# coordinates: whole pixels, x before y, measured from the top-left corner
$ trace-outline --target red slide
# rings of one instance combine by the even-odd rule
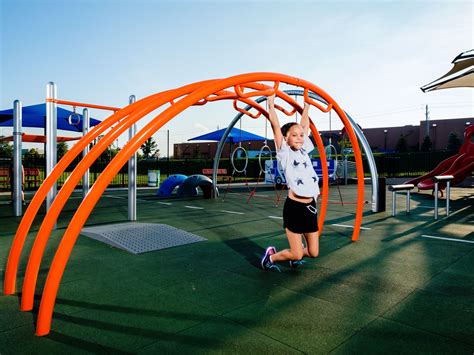
[[[455,185],[462,182],[465,178],[469,177],[474,169],[474,142],[472,141],[474,137],[474,125],[467,127],[464,134],[464,142],[458,154],[454,155],[443,161],[432,171],[422,176],[406,181],[405,184],[415,184],[418,188],[420,190],[434,189],[435,184],[432,179],[433,176],[444,175],[453,175],[454,179],[451,181],[451,185]],[[439,183],[439,189],[441,190],[445,189],[446,185]]]

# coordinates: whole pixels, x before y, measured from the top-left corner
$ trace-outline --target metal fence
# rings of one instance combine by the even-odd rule
[[[442,161],[455,154],[456,153],[444,150],[442,151],[414,152],[383,154],[374,156],[378,172],[380,177],[414,177],[422,175],[434,169]]]
[[[378,154],[374,156],[379,176],[384,177],[412,177],[421,175],[430,171],[445,159],[455,153],[447,151],[432,151],[428,152],[417,152]],[[213,168],[213,159],[185,159],[181,160],[167,159],[141,160],[137,162],[137,186],[148,186],[148,170],[160,170],[161,181],[173,174],[182,174],[186,175],[201,174],[203,169]],[[35,169],[39,170],[39,175],[33,179],[26,177],[25,190],[36,190],[45,178],[45,158],[43,154],[33,156],[24,156],[23,165],[25,169]],[[0,191],[9,191],[11,187],[9,179],[9,171],[11,164],[11,157],[0,156]],[[240,179],[254,180],[259,177],[260,169],[258,159],[249,159],[245,173],[235,174]],[[94,183],[100,174],[106,167],[110,161],[109,157],[103,156],[90,167],[90,184]],[[127,163],[117,174],[108,186],[112,187],[128,187],[128,168]],[[62,186],[82,158],[78,157],[63,173],[58,181],[58,188]],[[220,159],[219,168],[228,170],[228,175],[232,175],[233,167],[229,159]],[[246,161],[237,159],[234,163],[240,171],[243,167]],[[364,157],[364,170],[366,175],[370,174],[367,162]],[[349,161],[354,159],[349,157]]]

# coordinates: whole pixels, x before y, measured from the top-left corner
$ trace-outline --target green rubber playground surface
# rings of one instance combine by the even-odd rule
[[[397,216],[391,217],[391,194],[387,192],[387,212],[373,214],[369,203],[365,207],[363,225],[358,242],[351,242],[356,186],[341,186],[341,198],[337,188],[331,187],[325,227],[320,244],[320,256],[295,270],[281,264],[282,273],[260,270],[260,256],[269,244],[283,249],[288,245],[281,224],[282,202],[276,208],[273,190],[261,191],[247,203],[248,195],[229,193],[225,199],[156,199],[152,190],[138,190],[138,222],[167,224],[207,239],[201,242],[135,255],[81,235],[74,249],[60,285],[50,334],[41,338],[34,335],[37,313],[45,278],[59,241],[82,198],[78,192],[69,201],[49,241],[40,273],[36,296],[36,306],[33,312],[19,312],[20,295],[0,296],[0,354],[113,353],[174,353],[289,354],[293,353],[334,354],[361,353],[473,354],[474,347],[474,189],[453,188],[450,217],[445,216],[445,200],[440,200],[439,220],[433,219],[433,200],[429,194],[412,194],[411,214],[406,215],[404,195],[397,196]],[[127,191],[106,191],[88,221],[87,226],[127,222]],[[6,262],[12,239],[20,219],[12,217],[7,196],[0,196],[0,272],[2,289]],[[17,285],[20,293],[29,252],[44,215],[44,210],[35,221],[22,257]],[[370,200],[370,186],[366,186],[366,200]]]

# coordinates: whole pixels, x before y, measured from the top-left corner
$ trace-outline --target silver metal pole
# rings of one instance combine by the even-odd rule
[[[392,216],[395,216],[396,214],[396,193],[394,190],[392,193]]]
[[[370,145],[362,131],[357,124],[347,112],[345,112],[348,119],[360,144],[361,148],[361,152],[365,153],[365,156],[367,160],[371,174],[372,188],[372,212],[380,212],[381,206],[379,206],[379,201],[378,197],[379,193],[379,186],[378,173],[375,161]],[[383,206],[384,211],[386,206]]]
[[[136,153],[129,159],[128,170],[128,221],[137,221],[137,186],[136,181],[137,171],[137,167],[136,163],[137,159],[137,155]],[[129,129],[129,141],[136,135],[137,127],[134,123]],[[135,94],[129,97],[129,104],[133,104],[136,100]]]
[[[87,135],[89,131],[90,125],[90,119],[89,112],[87,108],[84,108],[83,111],[83,136]],[[89,169],[87,169],[83,177],[83,197],[84,199],[87,195],[89,191],[90,187],[90,173]],[[83,157],[84,159],[89,152],[89,145],[88,145],[84,148],[83,153]]]
[[[449,216],[450,206],[450,181],[447,181],[446,194],[446,216]]]
[[[13,204],[14,216],[22,216],[22,183],[23,179],[22,166],[22,106],[21,101],[15,100],[13,104],[14,108],[13,109],[14,116],[13,117],[13,147],[14,151],[13,160],[13,181],[9,181],[13,185]]]
[[[48,177],[56,164],[57,160],[57,103],[47,100],[46,105],[46,147],[45,151],[46,157],[46,175]],[[46,98],[49,99],[57,99],[57,92],[56,85],[52,82],[47,83]],[[57,184],[55,183],[47,195],[46,204],[47,212],[49,210],[57,192]]]
[[[344,185],[347,185],[348,183],[348,161],[347,156],[344,156]]]
[[[434,219],[437,220],[438,218],[438,192],[439,184],[437,181],[435,184],[435,190],[434,195],[435,193],[434,208]]]
[[[410,213],[410,190],[407,190],[406,199],[406,209],[407,213]]]

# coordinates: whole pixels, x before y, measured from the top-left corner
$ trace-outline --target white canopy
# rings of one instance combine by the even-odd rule
[[[449,72],[432,82],[420,88],[424,92],[449,88],[462,87],[474,87],[474,49],[459,54],[452,62],[454,66]]]

